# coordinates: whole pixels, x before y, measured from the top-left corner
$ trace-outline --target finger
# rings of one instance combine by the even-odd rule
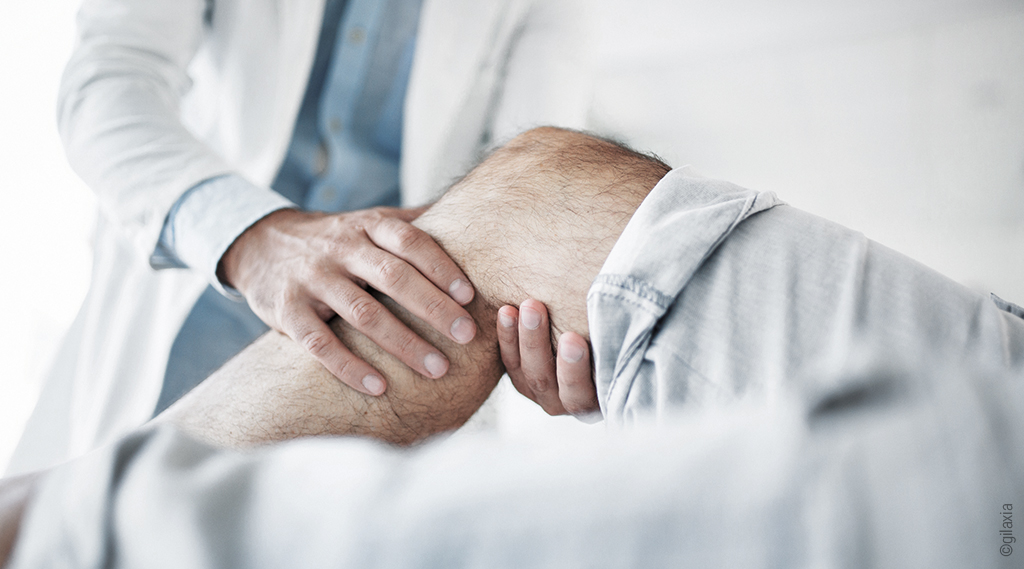
[[[519,334],[521,365],[526,384],[534,393],[536,402],[547,412],[553,416],[567,413],[559,399],[554,356],[552,352],[547,311],[543,303],[531,299],[523,302],[520,307]]]
[[[499,308],[497,322],[498,340],[501,357],[507,373],[514,387],[523,395],[536,402],[536,398],[533,392],[526,384],[525,378],[522,373],[518,331],[518,311],[514,306],[507,305]]]
[[[439,290],[418,271],[403,260],[384,250],[368,247],[363,250],[350,267],[352,274],[364,280],[372,286],[389,296],[402,306],[456,343],[465,344],[471,341],[476,335],[476,325],[469,313],[465,309]]]
[[[428,234],[403,220],[391,217],[383,217],[376,222],[367,225],[366,230],[369,236],[378,246],[410,264],[440,290],[446,293],[459,304],[464,306],[473,300],[475,292],[469,280],[456,264]]]
[[[507,372],[518,372],[521,367],[517,326],[518,320],[518,311],[514,306],[507,305],[500,308],[498,312],[497,329],[499,346],[502,360]]]
[[[371,209],[385,217],[394,217],[406,222],[410,222],[414,220],[424,213],[431,205],[417,206],[419,207],[406,208],[383,206],[382,205]]]
[[[410,222],[421,216],[431,205],[424,205],[413,208],[394,208],[393,216],[406,222]]]
[[[351,353],[324,322],[310,310],[296,313],[282,322],[283,331],[321,363],[331,373],[345,384],[362,393],[375,396],[382,395],[387,387],[382,375],[371,366]]]
[[[559,337],[556,369],[559,397],[566,411],[575,416],[582,416],[591,414],[600,410],[595,386],[592,379],[588,345],[583,337],[573,332],[566,332]]]
[[[343,279],[339,279],[329,284],[324,284],[313,289],[334,312],[360,332],[411,369],[424,376],[434,378],[441,378],[449,370],[449,362],[442,353],[410,329],[387,308],[371,295],[350,281]]]

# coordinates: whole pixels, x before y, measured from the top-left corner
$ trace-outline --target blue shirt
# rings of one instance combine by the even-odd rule
[[[210,179],[187,191],[169,212],[159,244],[151,261],[155,268],[188,266],[204,274],[219,288],[215,275],[217,263],[228,247],[244,230],[271,212],[288,207],[322,211],[342,211],[400,203],[399,170],[403,106],[414,50],[421,0],[327,0],[322,29],[307,88],[284,161],[272,186],[274,192],[258,187],[236,174]]]
[[[186,318],[171,349],[156,413],[166,408],[269,328],[244,304],[226,299],[242,300],[238,292],[223,286],[216,277],[216,268],[225,251],[244,230],[273,211],[291,207],[324,211],[339,211],[400,204],[399,169],[404,98],[413,56],[421,0],[327,0],[315,58],[288,150],[271,189],[258,187],[237,174],[209,179],[186,192],[171,209],[150,264],[157,268],[187,266],[207,276],[212,286],[202,294]]]

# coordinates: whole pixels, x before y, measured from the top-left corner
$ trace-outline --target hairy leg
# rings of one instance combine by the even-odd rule
[[[603,140],[571,131],[543,128],[525,132],[491,155],[414,222],[437,241],[473,282],[478,295],[466,308],[478,324],[478,335],[470,344],[458,346],[386,298],[386,305],[413,330],[446,354],[452,366],[442,379],[427,379],[415,373],[339,319],[331,325],[345,345],[388,377],[388,391],[377,399],[342,386],[314,360],[285,337],[271,333],[256,342],[155,420],[173,422],[194,436],[219,445],[244,446],[307,435],[364,435],[403,445],[463,424],[486,398],[503,372],[497,345],[497,307],[534,298],[549,306],[551,327],[555,332],[575,332],[588,339],[585,293],[633,212],[668,169],[663,163]]]
[[[199,439],[221,446],[241,447],[311,435],[365,435],[396,444],[410,444],[437,433],[459,427],[476,411],[493,389],[503,372],[494,335],[496,310],[475,299],[467,308],[481,328],[476,338],[468,345],[455,344],[384,296],[382,302],[416,332],[438,347],[451,360],[450,372],[440,379],[425,378],[411,370],[342,320],[335,318],[330,327],[355,354],[368,362],[388,377],[388,390],[380,397],[367,396],[342,384],[292,340],[274,331],[263,336],[161,415],[154,421],[170,422]]]

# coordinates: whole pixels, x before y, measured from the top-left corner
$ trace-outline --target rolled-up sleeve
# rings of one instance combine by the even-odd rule
[[[242,298],[238,292],[220,282],[215,273],[221,258],[238,236],[259,220],[277,210],[297,207],[294,203],[272,190],[255,185],[238,175],[232,174],[205,181],[188,191],[172,208],[164,225],[159,242],[150,264],[156,268],[190,267],[206,276],[207,280],[221,293],[236,299]]]
[[[658,381],[654,375],[678,375],[678,382],[686,381],[684,363],[651,360],[651,347],[657,336],[671,336],[671,331],[658,330],[659,324],[703,265],[738,226],[751,216],[782,203],[771,192],[756,192],[696,175],[687,168],[672,170],[661,180],[637,210],[613,248],[588,293],[588,315],[591,340],[594,348],[596,385],[603,414],[613,424],[620,424],[626,415],[641,410],[655,411],[656,399],[677,388],[677,381]]]
[[[810,400],[822,399],[851,387],[835,383],[835,370],[854,360],[895,353],[906,365],[925,365],[940,355],[971,364],[992,365],[1024,376],[1024,321],[982,295],[850,229],[781,203],[772,194],[745,190],[730,183],[689,176],[673,171],[655,187],[630,221],[593,284],[588,295],[588,316],[595,361],[595,379],[602,410],[611,424],[626,424],[646,415],[659,415],[683,406],[704,407],[747,397],[769,400],[794,388]]]

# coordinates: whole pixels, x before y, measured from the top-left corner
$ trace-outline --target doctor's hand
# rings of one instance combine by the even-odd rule
[[[572,414],[583,422],[595,422],[601,419],[596,389],[592,378],[588,344],[582,336],[573,332],[565,332],[559,338],[556,358],[552,351],[548,315],[545,305],[537,300],[530,299],[523,302],[518,310],[512,306],[503,306],[498,312],[498,339],[502,359],[512,383],[520,393],[537,403],[550,415]]]
[[[476,334],[476,324],[463,306],[473,300],[474,290],[461,270],[426,233],[408,223],[420,215],[424,209],[379,208],[336,214],[328,214],[287,209],[273,212],[243,232],[222,257],[218,270],[219,279],[243,293],[253,311],[268,325],[293,339],[343,382],[360,392],[377,396],[387,388],[382,375],[371,366],[351,353],[325,323],[336,314],[422,376],[438,378],[448,372],[449,362],[442,353],[412,331],[363,288],[368,285],[384,293],[457,344],[469,343]]]

